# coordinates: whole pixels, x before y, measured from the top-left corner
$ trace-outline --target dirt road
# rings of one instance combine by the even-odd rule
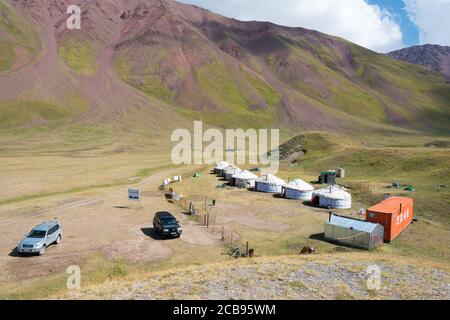
[[[132,208],[127,208],[127,187],[117,187],[109,189],[98,196],[84,199],[67,197],[60,205],[48,209],[24,211],[13,215],[0,216],[0,269],[4,271],[0,278],[0,282],[8,284],[18,281],[18,284],[63,272],[70,265],[83,265],[92,254],[101,254],[111,261],[119,260],[134,263],[149,263],[170,258],[174,254],[173,248],[182,247],[186,244],[193,244],[197,246],[207,246],[219,244],[214,235],[190,221],[172,204],[166,201],[162,192],[157,190],[163,178],[176,174],[180,175],[193,169],[186,168],[181,170],[170,169],[152,175],[133,186],[140,189],[143,194],[142,199],[142,208],[137,208],[137,204],[132,204]],[[46,220],[56,219],[62,224],[64,232],[62,244],[51,246],[44,257],[36,256],[24,257],[15,255],[12,250],[28,231],[34,226]],[[186,230],[180,239],[170,240],[170,247],[164,241],[156,236],[152,229],[152,220],[154,212],[166,210],[173,212]]]

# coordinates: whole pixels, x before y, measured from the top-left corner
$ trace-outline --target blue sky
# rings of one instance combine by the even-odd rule
[[[430,43],[444,45],[450,45],[450,0],[177,0],[181,2],[194,4],[225,16],[247,21],[253,20],[264,21],[270,21],[278,24],[295,27],[302,27],[341,37],[378,52],[386,52],[413,45]]]
[[[368,0],[369,4],[377,5],[382,8],[387,10],[393,14],[395,20],[400,26],[403,37],[403,44],[406,46],[410,46],[419,44],[419,30],[417,26],[412,22],[408,14],[405,4],[404,0]]]

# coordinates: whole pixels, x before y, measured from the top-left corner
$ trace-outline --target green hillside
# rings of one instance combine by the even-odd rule
[[[39,41],[36,33],[31,26],[10,7],[5,0],[0,0],[0,73],[10,70],[20,65],[28,62],[35,58],[38,50],[39,50]]]

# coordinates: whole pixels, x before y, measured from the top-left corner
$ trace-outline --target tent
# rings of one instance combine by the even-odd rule
[[[231,181],[233,175],[234,175],[242,171],[240,168],[233,166],[228,166],[223,172],[223,176],[227,181]]]
[[[286,183],[285,181],[271,174],[261,176],[256,180],[255,185],[255,191],[270,193],[281,193],[282,189],[282,188]]]
[[[222,161],[218,163],[214,168],[214,173],[217,174],[221,175],[222,174],[224,169],[231,165],[231,164],[225,161]]]
[[[347,209],[351,208],[351,195],[338,186],[330,186],[330,187],[314,191],[312,195],[312,203],[315,205],[326,208],[343,209]]]
[[[251,172],[247,170],[243,170],[233,175],[231,179],[231,185],[233,185],[239,188],[243,188],[254,187],[255,185],[255,181],[256,181],[258,177],[254,174]]]
[[[363,249],[371,250],[383,244],[384,227],[377,223],[373,223],[336,215],[331,215],[329,221],[325,223],[325,232],[324,236],[326,240],[340,244]]]
[[[300,179],[295,179],[287,184],[286,186],[282,187],[282,191],[281,193],[284,198],[291,199],[310,201],[312,198],[312,194],[314,190],[314,187],[304,181]]]

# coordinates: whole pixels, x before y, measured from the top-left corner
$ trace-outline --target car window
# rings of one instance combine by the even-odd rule
[[[171,217],[170,218],[166,218],[162,219],[162,224],[165,225],[173,225],[177,224],[177,220],[175,218]]]
[[[46,232],[42,230],[32,230],[28,235],[27,237],[30,238],[44,238],[46,234]]]
[[[48,235],[50,235],[54,234],[56,230],[56,226],[54,226],[50,228],[48,232]]]

